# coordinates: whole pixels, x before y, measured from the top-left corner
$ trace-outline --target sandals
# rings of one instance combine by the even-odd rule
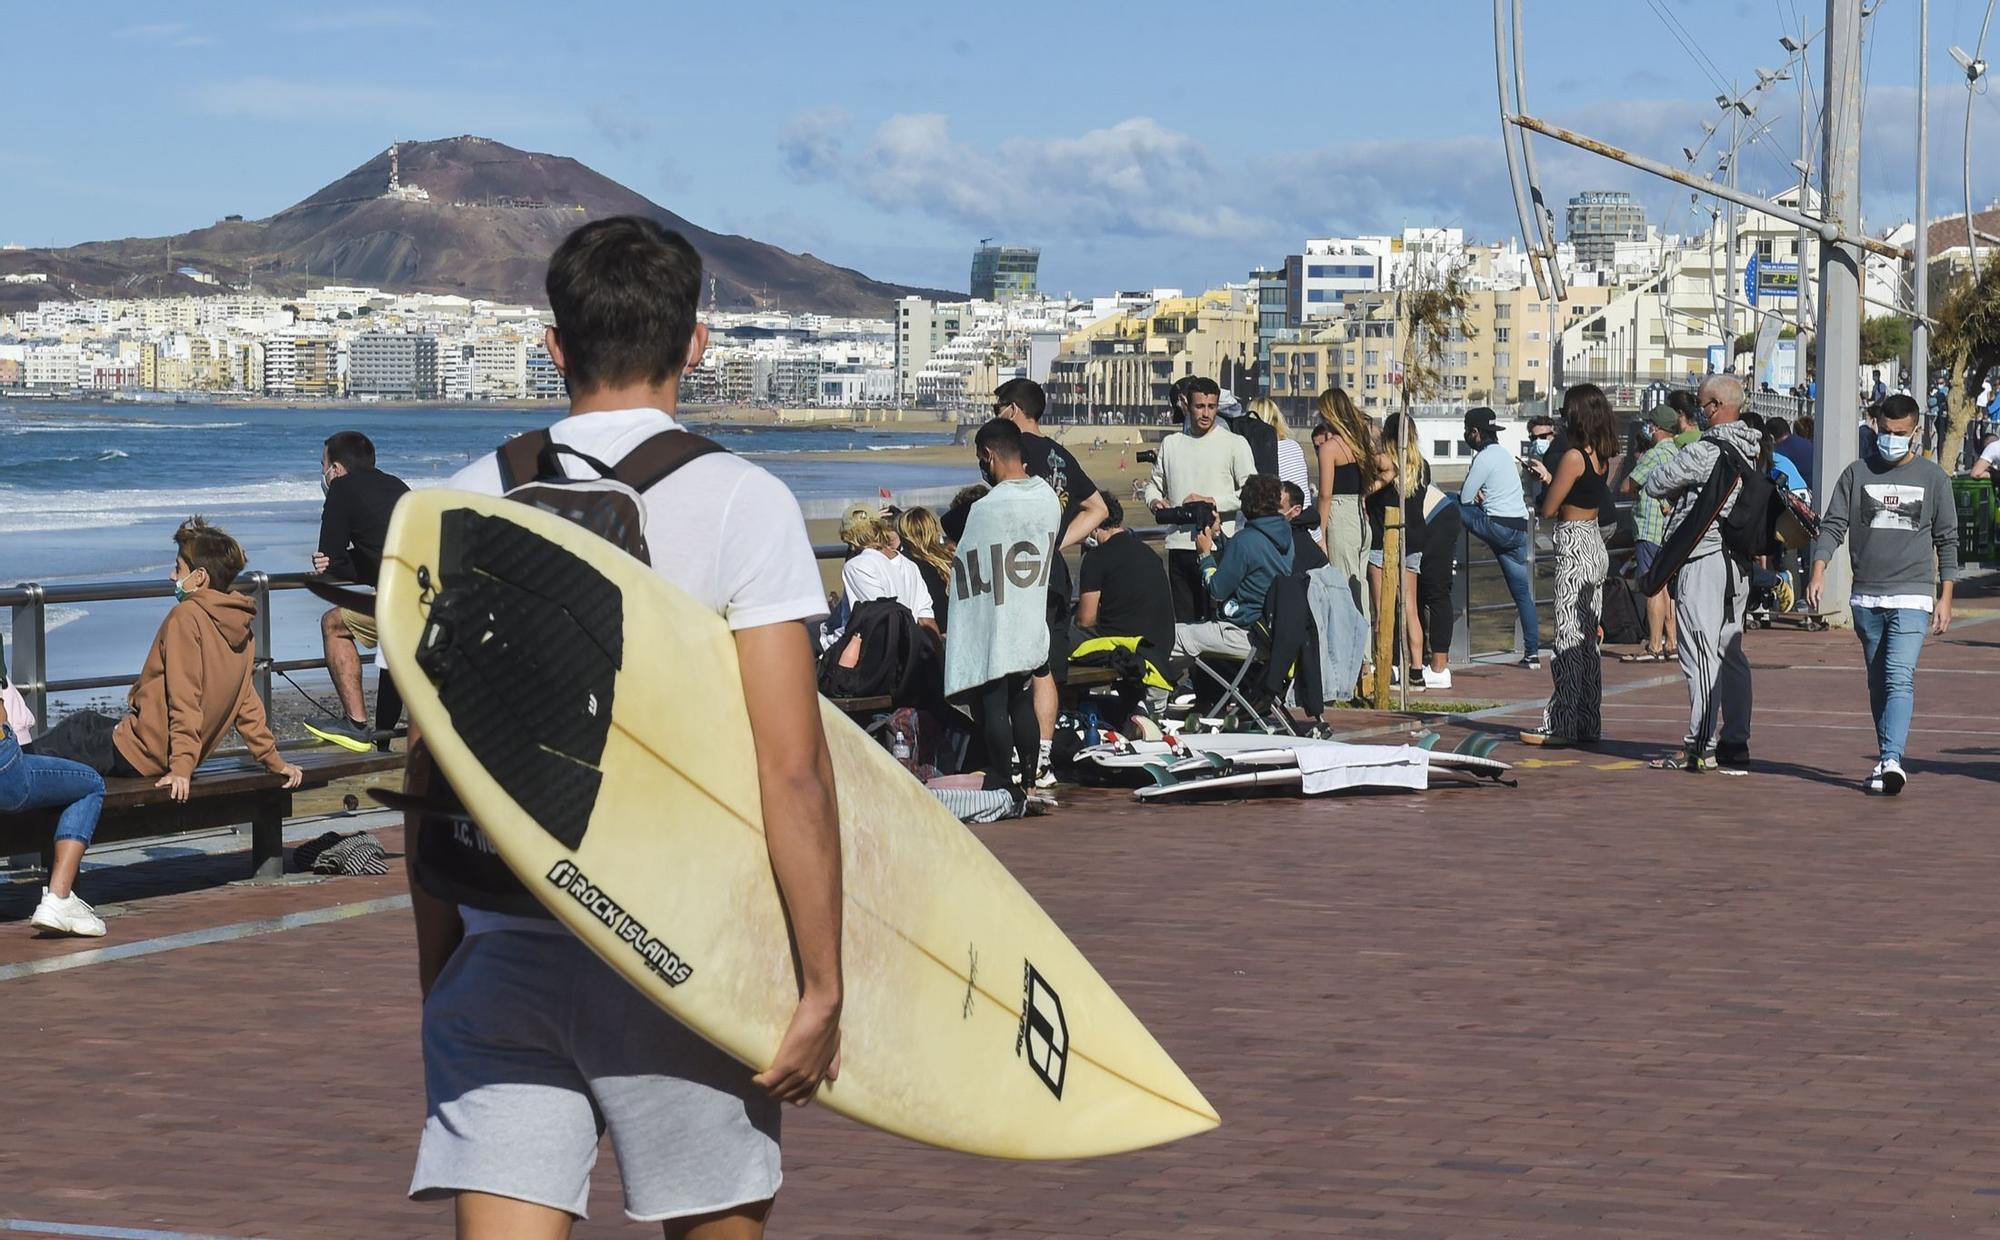
[[[1565,737],[1538,730],[1524,730],[1519,735],[1520,742],[1526,745],[1538,747],[1557,748],[1569,747],[1577,743],[1574,738]]]
[[[1655,650],[1643,647],[1641,652],[1629,653],[1619,656],[1619,662],[1629,664],[1664,662],[1677,659],[1677,654],[1666,648]]]

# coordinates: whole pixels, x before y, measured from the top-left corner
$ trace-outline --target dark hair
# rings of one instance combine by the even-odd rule
[[[1282,493],[1280,480],[1275,475],[1253,474],[1245,482],[1240,493],[1242,514],[1246,520],[1267,516],[1277,515],[1282,505]]]
[[[1694,393],[1683,389],[1673,389],[1666,394],[1665,401],[1675,412],[1685,417],[1691,422],[1698,423],[1700,419],[1700,405]]]
[[[1221,390],[1218,384],[1214,380],[1201,376],[1195,376],[1186,380],[1186,393],[1191,407],[1193,396],[1197,394],[1217,396],[1219,398]]]
[[[326,439],[323,446],[326,457],[332,463],[340,465],[350,472],[374,467],[376,460],[376,453],[373,443],[361,432],[349,430],[337,432]]]
[[[241,547],[233,537],[196,515],[181,524],[174,536],[178,556],[192,570],[207,570],[209,588],[226,591],[246,565],[246,557]]]
[[[956,492],[947,507],[947,512],[954,512],[966,509],[990,492],[990,487],[982,483],[965,487]]]
[[[1920,417],[1921,409],[1915,399],[1903,393],[1896,393],[1887,397],[1878,407],[1879,418],[1897,420]]]
[[[1546,425],[1552,428],[1556,425],[1556,420],[1552,414],[1544,412],[1534,414],[1529,417],[1526,424],[1531,431],[1534,427]]]
[[[1100,489],[1098,493],[1106,507],[1107,515],[1102,525],[1113,528],[1122,528],[1124,523],[1124,511],[1119,498],[1108,489]]]
[[[1588,449],[1595,454],[1600,466],[1617,452],[1617,425],[1608,400],[1602,390],[1596,384],[1584,383],[1570,387],[1566,392],[1562,408],[1570,449]]]
[[[1803,438],[1811,440],[1814,434],[1814,418],[1810,415],[1801,415],[1794,424],[1793,433]]]
[[[1767,430],[1767,425],[1762,415],[1752,410],[1745,409],[1740,413],[1739,420],[1753,429],[1763,432]]]
[[[1791,425],[1785,418],[1774,416],[1766,419],[1765,426],[1775,439],[1781,440],[1787,437],[1791,432]]]
[[[1023,458],[1022,433],[1015,424],[1008,420],[996,418],[985,422],[977,432],[974,440],[975,450],[984,450],[997,458],[1020,462]]]
[[[1283,480],[1280,485],[1285,504],[1295,504],[1303,506],[1305,499],[1304,491],[1297,483],[1289,480]]]
[[[995,412],[1010,405],[1016,408],[1028,419],[1038,422],[1046,408],[1046,399],[1043,387],[1034,381],[1023,377],[1017,377],[1002,384],[994,393]]]
[[[615,216],[587,223],[570,233],[550,258],[545,284],[569,390],[577,394],[612,385],[663,382],[682,369],[694,331],[702,274],[701,258],[683,236],[641,216]]]

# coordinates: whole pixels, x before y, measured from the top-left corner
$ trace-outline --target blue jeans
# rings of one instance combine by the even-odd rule
[[[1913,711],[1915,670],[1924,638],[1931,621],[1931,613],[1915,608],[1853,607],[1853,625],[1863,647],[1871,707],[1882,761],[1902,761]]]
[[[1479,505],[1459,504],[1459,511],[1466,531],[1488,545],[1496,555],[1505,582],[1515,605],[1522,636],[1524,655],[1536,655],[1539,648],[1539,625],[1529,553],[1532,525],[1523,530],[1500,524]]]
[[[88,846],[98,821],[106,788],[100,774],[80,763],[24,753],[11,730],[0,725],[0,814],[34,809],[62,807],[55,834],[55,840],[74,839]]]

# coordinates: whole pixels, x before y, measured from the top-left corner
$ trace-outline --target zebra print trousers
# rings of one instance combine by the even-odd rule
[[[1587,741],[1599,739],[1601,731],[1601,658],[1598,641],[1602,602],[1602,584],[1608,569],[1608,553],[1596,520],[1559,522],[1553,536],[1556,554],[1554,657],[1550,666],[1555,686],[1544,716],[1544,731],[1551,736]]]

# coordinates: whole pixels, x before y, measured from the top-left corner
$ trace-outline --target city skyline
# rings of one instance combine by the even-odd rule
[[[960,288],[977,239],[1042,249],[1041,288],[1085,294],[1132,286],[1208,287],[1295,253],[1304,237],[1399,231],[1405,223],[1453,226],[1492,240],[1514,232],[1492,101],[1490,8],[1454,0],[1424,19],[1367,6],[1278,5],[1234,15],[1220,37],[1196,32],[1207,11],[1171,4],[1126,10],[1025,5],[1002,33],[915,9],[656,12],[633,5],[593,11],[589,23],[548,26],[542,11],[500,3],[473,22],[460,15],[363,6],[279,16],[247,5],[214,5],[180,21],[141,22],[83,12],[15,11],[0,19],[15,44],[88,50],[94,88],[82,91],[66,57],[23,56],[16,64],[16,97],[61,101],[1,155],[0,242],[36,246],[180,232],[232,212],[264,217],[393,142],[475,132],[526,148],[572,156],[704,227],[753,237],[901,283]],[[1529,97],[1535,111],[1664,160],[1699,144],[1720,82],[1736,89],[1783,61],[1780,18],[1797,33],[1792,6],[1650,0],[1632,6],[1536,5],[1528,15]],[[1879,232],[1912,214],[1915,6],[1882,5],[1864,59],[1867,111],[1862,183],[1870,230]],[[1933,3],[1932,214],[1956,211],[1965,88],[1945,48],[1974,42],[1982,7],[1968,0]],[[1557,203],[1582,190],[1627,189],[1671,233],[1697,229],[1686,192],[1550,142],[1537,141],[1545,188]],[[1775,192],[1797,174],[1796,83],[1770,90],[1757,117],[1773,127],[1741,160],[1744,188]],[[2000,104],[1986,94],[1973,103],[1975,133],[2000,134]],[[1974,164],[1975,207],[2000,192],[2000,172]]]

